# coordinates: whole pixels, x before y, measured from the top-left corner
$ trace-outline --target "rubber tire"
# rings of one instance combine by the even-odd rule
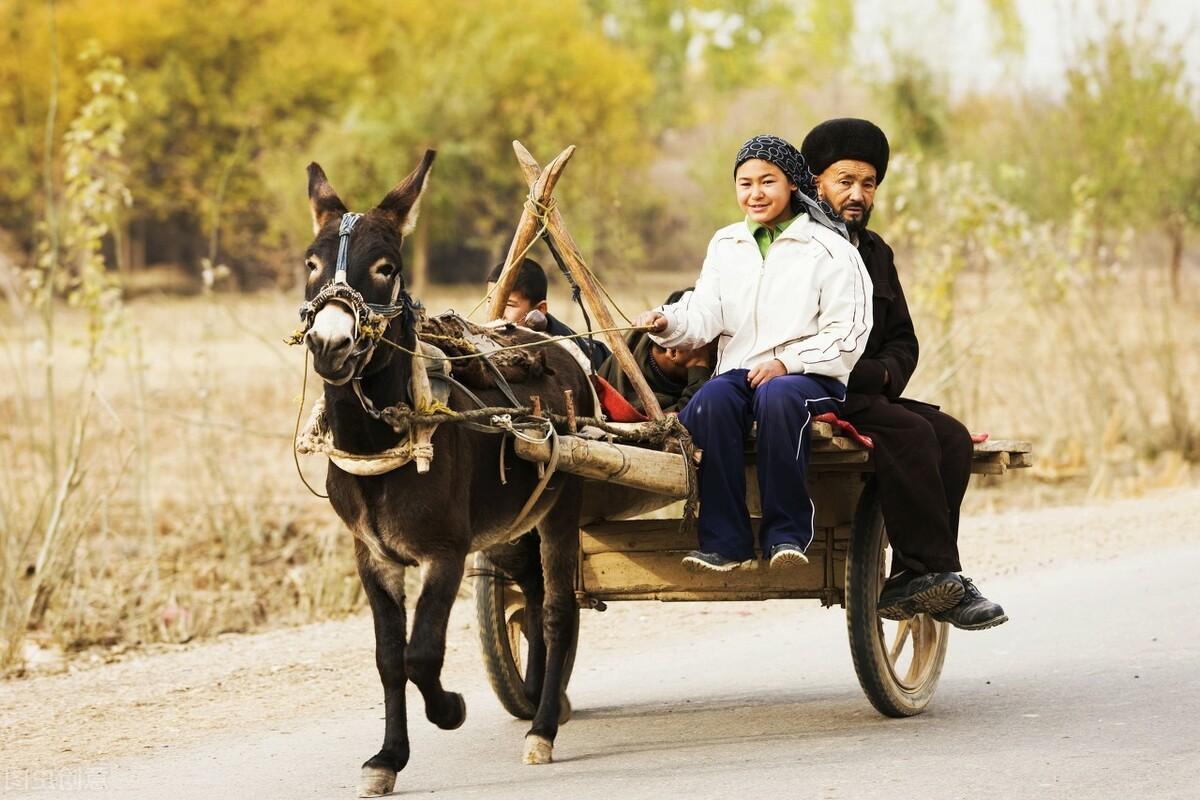
[[[925,711],[935,692],[947,650],[949,627],[948,623],[937,623],[940,632],[931,673],[919,687],[912,689],[902,686],[893,674],[889,663],[880,620],[876,612],[882,581],[880,562],[887,545],[882,514],[875,481],[870,479],[861,494],[853,522],[846,563],[845,598],[846,618],[852,660],[862,689],[875,709],[885,716],[896,718],[914,716]]]
[[[483,552],[475,554],[474,568],[477,573],[474,586],[477,618],[482,655],[489,682],[502,707],[516,719],[532,720],[538,708],[524,694],[523,678],[512,652],[505,615],[504,593],[510,585],[503,579],[495,577],[498,570]],[[575,634],[572,639],[565,664],[563,689],[564,695],[572,673],[578,641],[579,611],[576,607]]]

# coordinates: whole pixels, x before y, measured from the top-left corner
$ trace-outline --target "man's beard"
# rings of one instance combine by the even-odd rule
[[[868,224],[873,207],[868,207],[859,205],[854,207],[860,211],[860,216],[856,219],[847,219],[839,212],[839,218],[846,226],[848,233],[856,234],[866,229]],[[847,209],[844,205],[842,212]]]

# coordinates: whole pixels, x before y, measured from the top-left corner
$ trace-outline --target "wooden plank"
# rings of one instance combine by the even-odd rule
[[[506,257],[501,275],[489,296],[489,321],[501,318],[509,295],[517,279],[518,271],[515,267],[515,262],[526,253],[541,226],[535,210],[527,202],[519,220],[518,225]],[[576,149],[573,145],[563,150],[548,166],[545,171],[530,181],[530,193],[543,207],[549,203],[555,186],[562,172]]]
[[[698,547],[695,532],[687,534],[679,532],[680,520],[667,520],[633,520],[622,522],[589,525],[580,530],[580,550],[586,556],[610,552],[639,553],[672,553],[679,558]],[[824,560],[827,547],[827,529],[818,528],[818,534],[806,555],[812,561]],[[757,541],[758,520],[754,519],[753,535]],[[642,522],[657,523],[645,527],[633,524]],[[835,553],[839,549],[835,542]]]
[[[814,439],[810,441],[810,450],[814,453],[830,451],[860,451],[866,453],[866,449],[856,441],[850,438],[838,436],[824,440],[818,440]]]
[[[981,443],[974,444],[974,453],[980,453],[1005,451],[1009,452],[1032,453],[1032,442],[1017,440],[989,439]]]
[[[694,590],[682,588],[649,592],[608,590],[596,593],[589,592],[590,597],[608,602],[619,601],[705,602],[740,601],[759,601],[777,599],[818,599],[824,601],[828,598],[828,605],[844,605],[843,587],[840,586],[832,590],[820,589],[789,589],[785,590],[767,589],[708,589]]]
[[[606,552],[583,557],[581,571],[584,591],[599,598],[616,592],[649,594],[683,590],[695,592],[786,592],[798,590],[819,591],[825,588],[823,558],[791,570],[770,570],[765,561],[756,561],[750,566],[723,573],[691,573],[683,567],[679,553],[637,553]]]
[[[1019,452],[1015,453],[1010,453],[1008,468],[1011,469],[1032,467],[1033,462],[1032,453],[1028,452]]]
[[[590,270],[587,266],[577,245],[567,230],[562,216],[556,207],[546,217],[547,231],[558,246],[559,255],[579,288],[581,298],[601,329],[608,329],[617,327]],[[646,415],[652,420],[664,419],[664,415],[656,397],[648,385],[621,332],[609,331],[601,335],[607,340],[614,357],[634,388]],[[519,141],[514,141],[513,146],[523,174],[532,188],[540,181],[541,167],[526,148]]]
[[[972,462],[971,469],[971,473],[976,474],[1004,474],[1007,470],[1007,464],[994,461],[983,461],[977,460]]]

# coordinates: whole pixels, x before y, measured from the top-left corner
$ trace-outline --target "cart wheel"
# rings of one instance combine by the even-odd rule
[[[474,568],[478,574],[475,578],[476,609],[483,660],[491,687],[505,710],[518,719],[532,720],[538,705],[526,697],[524,690],[524,667],[528,653],[525,622],[526,603],[524,594],[517,584],[499,577],[497,568],[483,552],[475,554]],[[570,718],[571,706],[565,692],[573,669],[578,638],[578,609],[576,609],[576,633],[571,642],[564,670],[562,713],[559,722],[564,723]]]
[[[949,624],[935,621],[925,613],[901,622],[886,621],[877,615],[876,607],[891,556],[875,482],[870,480],[864,489],[855,514],[846,564],[846,616],[852,659],[861,685],[872,705],[882,714],[892,717],[912,716],[923,712],[932,698],[939,680],[948,644]]]

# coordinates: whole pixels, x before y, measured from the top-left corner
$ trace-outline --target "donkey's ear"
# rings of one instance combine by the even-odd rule
[[[415,227],[418,215],[420,199],[423,193],[427,176],[437,151],[428,149],[416,169],[390,192],[378,205],[377,210],[390,220],[402,236],[407,236]]]
[[[323,170],[315,161],[307,166],[308,182],[308,189],[313,221],[314,235],[317,235],[328,222],[345,214],[348,210],[329,183]]]

